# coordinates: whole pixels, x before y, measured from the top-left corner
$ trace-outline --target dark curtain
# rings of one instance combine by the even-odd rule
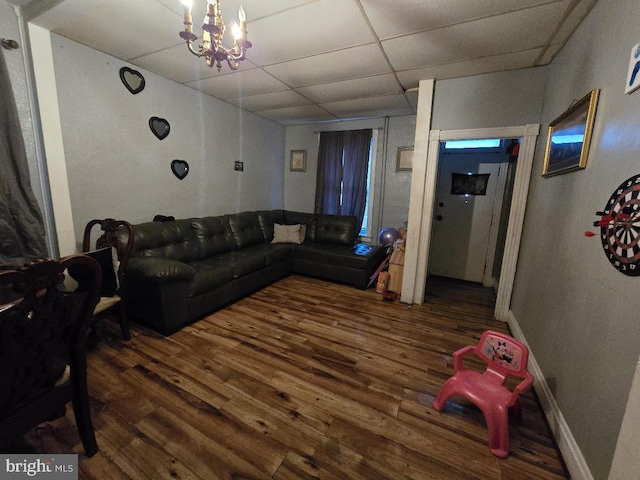
[[[318,170],[316,190],[315,209],[316,214],[354,215],[358,218],[357,232],[361,229],[366,204],[367,186],[367,177],[372,129],[362,130],[330,132],[321,132],[318,159]]]
[[[366,205],[367,185],[367,178],[372,130],[368,129],[364,130],[345,132],[344,139],[343,187],[342,210],[342,215],[352,215],[358,217],[357,232],[361,230]]]
[[[4,55],[0,55],[0,265],[22,266],[27,261],[48,256],[45,239],[45,231],[41,212],[31,188],[26,151]]]
[[[318,166],[315,205],[315,214],[327,214],[340,215],[340,193],[342,178],[343,132],[321,132],[318,156]]]

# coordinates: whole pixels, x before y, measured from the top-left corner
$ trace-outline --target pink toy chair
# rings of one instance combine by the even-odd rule
[[[519,396],[533,385],[534,379],[527,369],[528,355],[527,347],[508,335],[494,331],[485,331],[476,346],[468,346],[454,352],[454,375],[444,383],[432,405],[437,411],[442,411],[447,400],[454,394],[463,396],[479,408],[483,413],[487,424],[489,448],[494,455],[500,458],[506,458],[509,453],[509,433],[508,416],[509,410],[519,418],[521,414]],[[464,356],[472,352],[488,365],[483,373],[463,367]],[[503,385],[508,375],[523,379],[512,391]]]

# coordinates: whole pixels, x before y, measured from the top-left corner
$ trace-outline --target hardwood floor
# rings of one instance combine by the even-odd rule
[[[411,306],[380,301],[372,288],[366,291],[294,275],[253,294],[165,339],[134,325],[131,342],[120,341],[118,328],[106,329],[106,337],[88,357],[92,413],[100,452],[92,458],[85,458],[74,424],[71,407],[64,418],[37,427],[26,439],[42,453],[79,452],[80,478],[95,479],[342,479],[567,479],[541,412],[531,391],[523,399],[523,423],[511,426],[511,457],[501,461],[488,451],[486,427],[481,413],[469,404],[450,403],[442,414],[430,405],[441,384],[452,374],[452,351],[475,342],[486,328],[506,331],[506,325],[492,320],[493,295],[473,285],[430,278],[427,304]]]

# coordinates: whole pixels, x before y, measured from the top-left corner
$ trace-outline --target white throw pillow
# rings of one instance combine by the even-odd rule
[[[271,243],[285,243],[300,244],[304,239],[304,234],[301,235],[301,224],[293,225],[283,225],[275,223],[274,226],[274,237]]]

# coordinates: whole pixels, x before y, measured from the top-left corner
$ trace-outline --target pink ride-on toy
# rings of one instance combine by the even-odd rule
[[[506,458],[509,454],[509,433],[508,416],[509,410],[519,418],[521,414],[519,396],[533,385],[533,376],[527,371],[528,351],[526,346],[506,334],[493,331],[485,331],[476,346],[468,346],[454,352],[454,375],[445,382],[432,404],[436,410],[442,411],[447,400],[453,395],[457,394],[463,396],[477,406],[483,413],[487,424],[489,448],[494,455],[500,458]],[[486,370],[482,372],[464,368],[463,359],[468,353],[473,353],[487,364]],[[523,379],[512,391],[503,385],[508,375]]]

